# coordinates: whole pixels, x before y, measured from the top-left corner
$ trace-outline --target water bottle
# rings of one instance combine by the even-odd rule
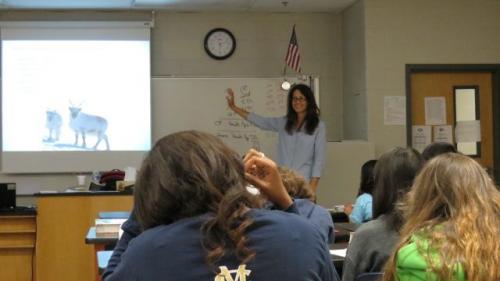
[[[100,184],[101,173],[98,171],[96,170],[92,172],[92,176],[91,178],[92,182],[96,184]]]

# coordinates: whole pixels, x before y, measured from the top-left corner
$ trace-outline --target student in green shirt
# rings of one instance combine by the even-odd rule
[[[446,153],[429,161],[416,179],[403,207],[406,220],[401,230],[401,238],[395,252],[388,261],[385,270],[384,281],[414,281],[419,280],[460,281],[464,280],[471,281],[500,280],[500,228],[500,192],[484,169],[473,159],[457,153]]]

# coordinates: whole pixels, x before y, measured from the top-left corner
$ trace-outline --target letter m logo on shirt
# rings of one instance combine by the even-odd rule
[[[251,270],[247,270],[245,265],[243,264],[238,267],[238,269],[234,270],[230,270],[225,266],[219,266],[220,272],[217,276],[216,275],[214,281],[247,281],[247,276],[250,276]],[[233,280],[232,274],[235,274],[235,278]]]

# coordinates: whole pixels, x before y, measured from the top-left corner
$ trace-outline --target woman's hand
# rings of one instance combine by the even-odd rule
[[[263,153],[253,149],[250,149],[244,158],[245,174],[247,181],[256,187],[272,202],[279,207],[284,210],[288,209],[292,205],[293,201],[287,192],[284,186],[276,164],[270,159],[265,157]]]
[[[230,88],[229,88],[225,91],[227,91],[227,95],[226,98],[228,107],[234,112],[240,116],[245,119],[247,119],[249,112],[237,106],[236,107],[234,93],[232,89]]]
[[[235,106],[234,91],[230,88],[227,89],[227,94],[226,98],[229,109],[230,107],[233,111]]]

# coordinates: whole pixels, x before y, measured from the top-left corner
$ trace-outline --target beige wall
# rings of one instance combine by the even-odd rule
[[[500,1],[492,0],[418,0],[361,0],[341,15],[324,14],[206,13],[158,13],[152,39],[153,76],[276,76],[281,74],[283,58],[292,24],[296,22],[304,72],[320,76],[321,108],[327,127],[329,140],[341,140],[343,131],[347,138],[367,138],[374,146],[375,156],[391,148],[406,145],[406,126],[384,126],[383,121],[383,96],[405,95],[405,64],[430,63],[500,63]],[[237,51],[229,60],[222,62],[211,60],[204,53],[202,46],[203,37],[209,28],[223,26],[232,30],[238,41]],[[330,179],[325,175],[320,184],[320,201],[329,204],[352,197],[352,190],[342,191],[345,187],[330,187],[330,182],[356,182],[360,170],[348,169],[341,165],[334,169],[329,165],[325,172],[329,175],[335,174],[340,178]],[[90,19],[94,17],[106,19],[143,18],[150,15],[146,13],[85,12],[80,14],[52,13],[1,12],[0,20],[25,19]],[[11,177],[0,175],[0,181],[11,180],[40,189],[61,189],[75,183],[74,175],[35,175]],[[348,153],[340,153],[336,155],[330,153],[327,160],[352,162]]]
[[[430,0],[365,0],[366,64],[367,69],[368,139],[375,144],[375,151],[378,155],[395,146],[406,146],[406,126],[384,126],[383,121],[383,96],[405,95],[405,64],[421,64],[500,63],[500,38],[498,31],[500,27],[500,1],[484,0],[469,1],[465,0],[442,0],[438,1]]]
[[[287,49],[292,27],[295,23],[301,54],[302,72],[320,77],[320,101],[323,119],[327,127],[327,136],[329,140],[340,140],[342,136],[342,43],[341,15],[325,13],[177,13],[157,12],[155,18],[155,26],[152,32],[152,76],[194,76],[217,77],[246,76],[252,77],[281,76],[284,64],[283,60]],[[89,11],[75,12],[0,11],[0,20],[149,20],[152,15],[148,12],[95,12]],[[67,174],[29,175],[0,175],[0,181],[13,181],[18,183],[18,189],[24,189],[23,193],[41,190],[63,190],[67,187],[76,185],[75,175]],[[225,27],[232,31],[237,41],[237,48],[232,57],[224,61],[216,61],[206,55],[203,48],[203,38],[208,31],[216,27]],[[153,120],[153,129],[159,120]],[[23,198],[22,203],[30,200]],[[110,169],[124,167],[109,167]]]
[[[274,13],[158,13],[152,39],[152,51],[153,61],[152,68],[153,76],[192,76],[229,77],[234,76],[263,77],[274,77],[282,75],[284,60],[290,36],[291,28],[295,24],[301,55],[302,72],[320,77],[320,101],[323,119],[327,127],[327,138],[331,141],[342,139],[342,53],[341,16],[327,13],[294,14]],[[203,37],[213,27],[225,27],[232,31],[237,41],[237,48],[232,57],[224,61],[216,61],[207,56],[203,48]]]
[[[349,202],[353,203],[356,197],[359,188],[360,180],[361,166],[367,161],[374,158],[374,145],[368,141],[352,140],[354,141],[330,142],[327,143],[327,155],[325,163],[325,170],[320,181],[317,192],[317,202],[321,205],[327,208],[331,208],[335,205]]]
[[[365,37],[365,14],[364,8],[365,6],[363,1],[358,1],[343,12],[342,26],[343,42],[343,124],[343,139],[367,139],[367,120],[366,73],[366,60]]]

